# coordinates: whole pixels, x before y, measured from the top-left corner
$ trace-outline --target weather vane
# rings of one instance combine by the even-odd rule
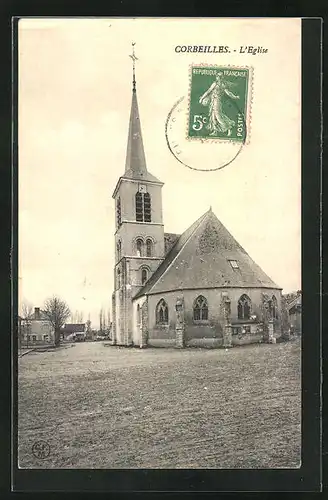
[[[135,61],[139,59],[135,56],[135,52],[134,47],[136,43],[134,42],[132,42],[132,55],[128,56],[132,58],[133,64],[133,90],[137,89],[136,88],[135,71]]]

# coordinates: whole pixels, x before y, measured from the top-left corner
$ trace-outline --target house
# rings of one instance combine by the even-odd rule
[[[62,337],[63,339],[67,339],[68,337],[72,338],[77,335],[81,337],[81,333],[85,335],[86,331],[86,325],[87,324],[83,323],[76,324],[71,323],[65,324],[62,330]]]
[[[290,329],[291,333],[296,333],[294,334],[300,335],[302,331],[302,297],[301,292],[298,292],[297,296],[293,298],[290,302],[287,303],[287,307],[289,319]]]
[[[54,329],[51,323],[45,313],[39,307],[35,307],[33,313],[31,317],[20,321],[21,335],[21,341],[22,345],[54,345]]]
[[[112,339],[114,344],[125,346],[173,346],[177,347],[192,346],[217,347],[264,341],[273,342],[281,333],[281,288],[256,264],[215,215],[211,208],[202,215],[180,235],[164,232],[162,204],[162,190],[164,183],[147,170],[138,106],[135,77],[133,77],[132,97],[125,168],[124,174],[119,178],[113,193],[116,210],[114,286],[112,301],[113,318]]]

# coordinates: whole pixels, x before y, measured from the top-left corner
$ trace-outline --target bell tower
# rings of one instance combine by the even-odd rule
[[[119,345],[132,345],[132,301],[135,294],[140,290],[164,259],[164,229],[162,211],[162,183],[147,170],[137,98],[135,72],[135,63],[136,59],[133,42],[133,49],[131,57],[133,64],[132,99],[128,135],[125,171],[118,181],[113,194],[115,202],[116,227],[115,238],[114,291],[112,297],[113,325],[113,342]]]

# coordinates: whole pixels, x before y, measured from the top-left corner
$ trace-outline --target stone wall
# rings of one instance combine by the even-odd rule
[[[116,301],[115,292],[113,292],[112,297],[112,344],[115,345],[116,343],[117,328],[116,319]]]
[[[113,303],[116,313],[115,324],[115,340],[118,345],[133,345],[141,342],[141,334],[135,326],[134,309],[132,299],[142,285],[142,269],[146,269],[149,277],[157,268],[164,256],[164,231],[162,211],[161,185],[152,183],[123,179],[115,196],[120,198],[121,214],[121,224],[119,228],[116,221],[115,246],[115,295]],[[138,191],[140,183],[145,184],[146,188],[151,197],[151,222],[147,223],[136,222],[135,203],[135,196]],[[139,257],[137,250],[136,241],[140,237],[144,243],[144,253]],[[146,257],[146,245],[147,237],[151,239],[153,244],[151,257]],[[120,241],[120,253],[116,248]],[[118,278],[118,269],[120,273],[120,284]]]
[[[149,325],[148,306],[148,299],[146,298],[142,305],[141,312],[142,321],[141,328],[141,339],[140,346],[145,348],[148,344],[149,334],[148,323]]]
[[[188,290],[169,292],[159,295],[152,295],[148,296],[149,334],[149,345],[173,345],[176,338],[176,301],[182,295],[184,299],[184,319],[185,325],[184,336],[185,346],[221,346],[225,344],[227,319],[225,315],[223,301],[227,293],[230,301],[230,310],[229,323],[235,325],[242,325],[245,321],[238,320],[237,304],[241,295],[245,294],[249,296],[252,302],[251,314],[257,317],[256,323],[252,327],[252,333],[240,336],[231,335],[231,345],[237,345],[262,341],[263,336],[257,329],[262,316],[262,291],[271,296],[274,294],[277,299],[279,315],[280,318],[281,296],[281,290],[233,288],[235,289],[218,289]],[[193,304],[198,295],[202,295],[208,300],[208,321],[200,322],[193,320]],[[167,302],[169,311],[169,320],[167,325],[156,325],[156,306],[162,298]],[[280,319],[279,318],[275,329],[279,330]]]

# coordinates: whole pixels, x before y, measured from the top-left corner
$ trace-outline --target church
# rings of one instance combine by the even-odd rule
[[[137,98],[135,72],[133,64],[133,86],[125,168],[124,174],[119,178],[113,193],[116,219],[115,247],[114,290],[112,297],[112,313],[113,317],[112,340],[114,345],[145,347],[230,347],[234,345],[262,342],[274,343],[281,334],[281,288],[272,281],[233,237],[210,209],[181,234],[166,233],[164,229],[162,205],[162,191],[164,184],[147,170]]]

